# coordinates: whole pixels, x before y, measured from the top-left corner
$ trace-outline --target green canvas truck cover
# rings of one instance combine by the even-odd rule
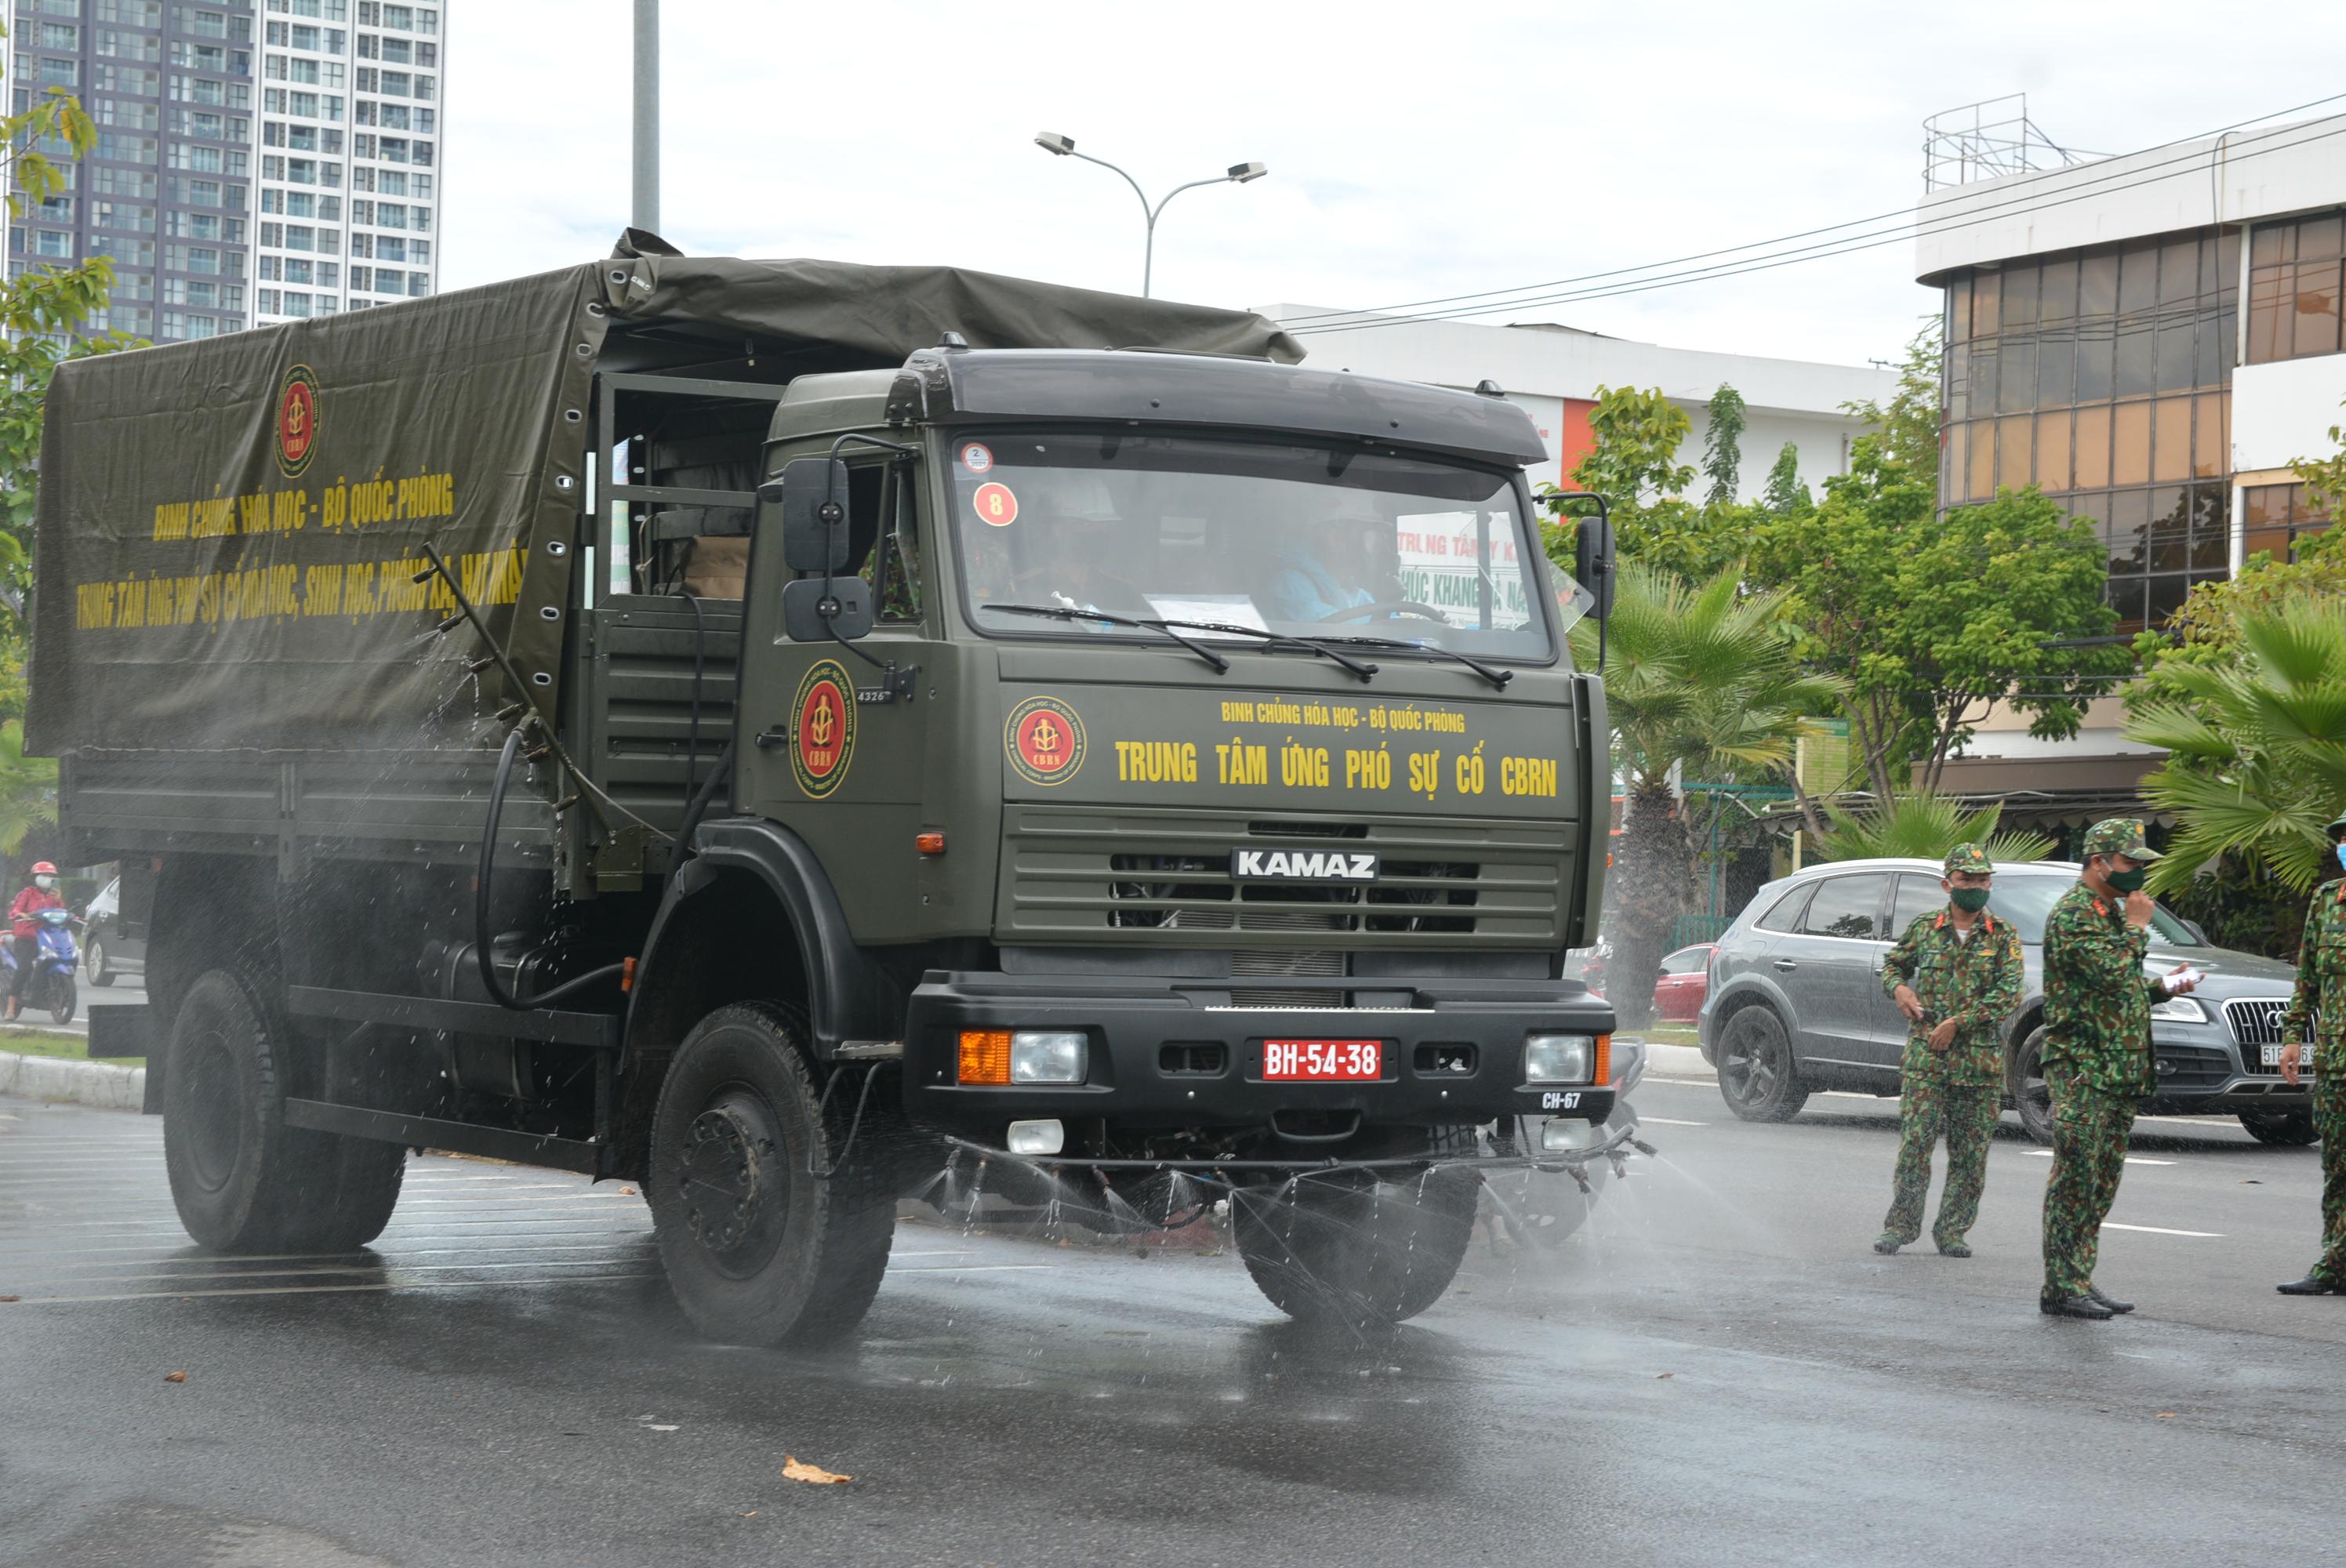
[[[572,539],[586,492],[592,375],[617,337],[644,333],[754,346],[774,364],[820,370],[889,367],[952,330],[975,347],[1137,347],[1301,359],[1294,341],[1256,316],[942,268],[683,257],[631,230],[609,260],[363,311],[66,362],[48,393],[36,522],[35,658],[26,744],[36,754],[165,749],[308,752],[462,744],[501,692],[473,693],[456,666],[480,653],[470,636],[433,636],[455,603],[439,580],[418,583],[427,540],[447,557],[546,713],[554,713],[576,551],[539,546]]]

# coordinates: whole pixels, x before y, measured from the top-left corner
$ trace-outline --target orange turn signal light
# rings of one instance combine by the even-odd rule
[[[1007,1031],[962,1031],[958,1037],[958,1082],[963,1084],[1007,1085],[1010,1082],[1011,1033]]]
[[[637,969],[638,960],[633,955],[623,959],[620,989],[623,994],[631,993]]]
[[[1611,1076],[1609,1060],[1611,1033],[1600,1033],[1596,1036],[1592,1082],[1595,1086],[1601,1088],[1609,1084]]]
[[[917,852],[925,856],[942,855],[945,850],[945,835],[940,831],[923,831],[916,834],[914,842]]]

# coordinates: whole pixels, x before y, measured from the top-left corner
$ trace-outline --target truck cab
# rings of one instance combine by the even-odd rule
[[[1526,416],[1504,400],[1239,359],[1117,351],[979,351],[950,346],[917,353],[900,370],[800,377],[778,402],[764,451],[768,492],[749,558],[730,813],[703,822],[712,843],[784,838],[823,874],[860,983],[840,989],[902,1003],[827,1021],[832,1047],[901,1053],[905,1112],[966,1144],[1042,1159],[1321,1161],[1517,1115],[1603,1121],[1611,1095],[1595,1058],[1611,1017],[1556,965],[1594,921],[1604,845],[1602,695],[1564,646],[1571,602],[1550,588],[1521,467],[1541,451]],[[802,571],[782,547],[790,487],[831,484],[841,493],[841,565]],[[790,626],[785,600],[846,579],[871,608],[852,626]],[[1527,1042],[1576,1037],[1560,1074]],[[641,993],[658,1007],[661,952],[655,942]]]

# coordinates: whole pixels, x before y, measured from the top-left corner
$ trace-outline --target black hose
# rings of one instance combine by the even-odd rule
[[[506,990],[491,957],[491,899],[495,846],[511,769],[525,738],[525,727],[516,727],[505,740],[493,779],[476,870],[474,895],[475,956],[479,977],[489,997],[505,1009],[525,1012],[546,1007],[592,985],[625,976],[628,966],[625,962],[591,971],[531,997],[516,997]]]
[[[699,821],[704,818],[717,793],[729,779],[735,758],[735,744],[729,739],[713,766],[710,774],[689,801],[678,833],[675,864],[680,866],[697,851],[691,840]]]

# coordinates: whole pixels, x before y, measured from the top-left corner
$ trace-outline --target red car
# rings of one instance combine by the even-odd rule
[[[1676,1023],[1694,1023],[1706,999],[1708,966],[1716,944],[1703,943],[1687,947],[1668,954],[1661,962],[1654,991],[1654,1007],[1658,1021]]]

